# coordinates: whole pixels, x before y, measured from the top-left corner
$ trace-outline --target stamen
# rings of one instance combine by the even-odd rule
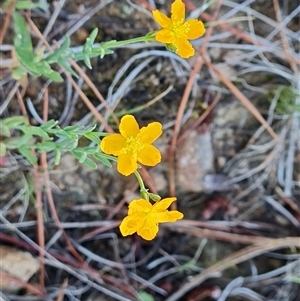
[[[125,154],[129,152],[133,153],[135,155],[144,148],[144,144],[142,143],[138,137],[130,137],[126,139],[125,146],[123,149],[123,153]]]
[[[173,22],[172,26],[172,30],[177,38],[182,38],[186,36],[186,35],[190,30],[190,24],[189,24],[183,21],[185,20],[179,20],[181,21],[177,21]]]

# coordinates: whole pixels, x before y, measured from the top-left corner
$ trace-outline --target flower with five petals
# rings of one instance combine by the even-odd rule
[[[156,33],[155,37],[156,41],[166,44],[167,48],[174,49],[174,52],[183,58],[187,58],[193,56],[195,52],[194,48],[188,40],[196,39],[202,36],[205,32],[204,24],[200,21],[195,19],[191,19],[185,22],[185,6],[182,0],[175,0],[171,7],[171,19],[164,14],[157,10],[152,11],[153,16],[155,20],[162,28]]]
[[[119,227],[122,235],[124,236],[131,235],[136,232],[141,237],[146,240],[150,240],[154,239],[159,230],[158,225],[159,223],[174,222],[178,220],[183,218],[183,214],[176,210],[168,211],[167,208],[177,199],[174,197],[161,200],[157,202],[153,205],[148,201],[143,199],[133,200],[129,205],[128,215],[124,218]]]
[[[117,170],[123,175],[127,176],[135,172],[138,167],[137,162],[147,166],[156,166],[161,160],[161,155],[158,149],[151,144],[162,134],[162,125],[158,122],[152,122],[146,127],[139,129],[139,125],[133,115],[126,115],[122,117],[119,127],[120,134],[112,134],[103,138],[100,143],[100,147],[103,152],[107,154],[113,155],[118,157],[117,164]]]

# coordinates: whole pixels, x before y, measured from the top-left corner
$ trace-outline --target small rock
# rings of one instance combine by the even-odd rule
[[[178,184],[181,189],[185,191],[202,192],[205,188],[203,182],[204,177],[209,173],[214,173],[214,154],[212,144],[211,134],[210,129],[203,134],[200,134],[195,131],[191,132],[189,136],[178,146],[176,154],[177,158],[177,174]]]
[[[27,282],[39,269],[39,262],[28,252],[18,250],[14,248],[9,247],[0,245],[0,273],[4,273],[9,275],[22,281]],[[15,291],[21,288],[14,282],[6,281],[5,278],[2,278],[0,284],[0,289],[8,291]]]
[[[257,126],[257,122],[256,118],[252,115],[246,107],[238,101],[230,101],[228,102],[223,102],[219,104],[216,108],[214,112],[215,113],[214,118],[214,124],[222,128],[224,127],[228,128],[231,127],[235,129],[241,129],[245,127],[248,128],[252,127]]]
[[[232,80],[236,79],[236,72],[234,68],[229,65],[225,63],[217,63],[219,64],[215,64],[216,68],[228,79],[232,81]],[[211,72],[211,75],[215,82],[220,82],[219,78],[218,78],[214,72]]]
[[[247,108],[238,101],[230,99],[227,99],[217,105],[214,111],[213,130],[213,134],[212,134],[215,153],[217,154],[217,157],[223,157],[227,159],[235,156],[237,151],[243,148],[245,144],[249,139],[251,135],[255,130],[259,123],[253,115],[249,112]]]

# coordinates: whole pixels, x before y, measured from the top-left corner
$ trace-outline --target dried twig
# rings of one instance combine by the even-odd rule
[[[215,274],[223,271],[233,266],[263,254],[267,252],[279,249],[293,247],[300,248],[300,241],[298,237],[289,237],[285,238],[264,240],[251,246],[245,248],[236,252],[229,256],[223,259],[219,262],[206,269],[198,275],[194,277],[191,281],[183,285],[172,295],[164,301],[176,301],[189,291],[194,288],[201,284],[202,282],[211,277]]]

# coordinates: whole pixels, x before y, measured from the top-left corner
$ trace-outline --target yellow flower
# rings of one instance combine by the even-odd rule
[[[133,115],[126,115],[122,117],[119,127],[120,134],[112,134],[103,138],[100,144],[100,148],[104,153],[116,156],[118,157],[117,165],[117,169],[122,175],[128,176],[138,169],[137,162],[147,166],[154,166],[161,161],[161,155],[158,149],[151,144],[162,134],[162,125],[158,122],[152,122],[146,127],[139,129],[139,125]]]
[[[204,24],[200,21],[195,19],[191,19],[185,22],[185,6],[182,0],[175,0],[171,7],[171,19],[164,14],[157,10],[152,11],[153,16],[155,21],[163,28],[157,32],[155,38],[157,41],[166,44],[170,49],[175,48],[176,53],[183,58],[187,58],[194,55],[195,51],[191,44],[188,40],[196,39],[202,36],[205,32]]]
[[[120,225],[120,230],[122,235],[125,236],[130,235],[136,232],[145,240],[150,240],[154,239],[158,231],[158,223],[174,222],[178,220],[183,218],[183,214],[177,210],[169,211],[166,209],[177,199],[174,197],[171,198],[167,198],[157,202],[153,205],[148,201],[143,199],[133,200],[129,205],[128,216],[124,218]]]

